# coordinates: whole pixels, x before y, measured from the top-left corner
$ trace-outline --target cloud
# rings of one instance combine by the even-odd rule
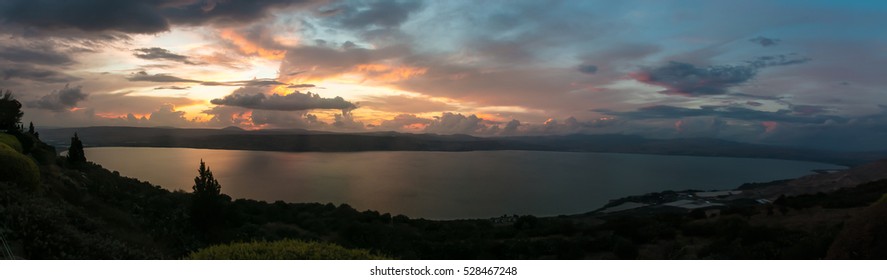
[[[433,121],[432,119],[422,118],[417,116],[413,114],[398,114],[394,118],[382,121],[377,128],[379,130],[390,130],[394,131],[409,130],[416,130],[421,129]]]
[[[157,1],[107,1],[99,0],[77,1],[53,0],[34,1],[30,0],[9,0],[0,5],[0,20],[7,24],[13,24],[41,29],[52,30],[75,28],[84,31],[117,31],[129,33],[154,33],[168,30],[169,26],[165,18],[158,13]]]
[[[47,44],[29,44],[25,46],[6,46],[0,47],[0,59],[4,59],[9,61],[23,63],[29,63],[45,65],[65,65],[73,63],[75,61],[71,57]]]
[[[275,94],[267,95],[257,88],[243,87],[222,98],[210,100],[212,104],[219,105],[234,106],[252,109],[283,111],[296,111],[316,109],[338,109],[345,112],[358,108],[355,104],[347,101],[340,97],[330,98],[324,98],[317,94],[309,92],[304,94],[297,91],[287,95],[281,95]]]
[[[370,96],[366,97],[366,101],[361,102],[361,106],[378,110],[392,112],[416,113],[435,112],[450,111],[458,109],[454,106],[443,102],[431,100],[430,98],[424,97],[415,97],[404,95],[388,95],[386,96]]]
[[[406,22],[410,15],[418,11],[423,7],[422,2],[413,1],[383,0],[359,1],[348,2],[335,6],[324,8],[325,11],[332,14],[330,20],[339,26],[351,29],[370,29],[374,27],[381,28],[395,28]]]
[[[594,74],[598,71],[598,67],[596,65],[588,64],[582,64],[577,67],[577,69],[578,71],[586,74]]]
[[[779,39],[763,37],[764,36],[759,36],[748,40],[750,41],[750,42],[761,45],[761,46],[766,47],[777,45],[781,40]]]
[[[361,65],[376,65],[410,55],[413,51],[405,45],[394,45],[371,49],[357,47],[345,48],[337,48],[326,46],[301,45],[287,50],[280,68],[280,73],[291,73],[281,76],[296,77],[307,79],[326,78],[350,72],[358,71],[357,67]],[[384,75],[396,70],[390,67],[386,69],[377,69],[370,67],[365,69],[369,73],[378,70],[371,74]]]
[[[195,105],[204,103],[204,101],[200,100],[183,97],[157,96],[135,95],[113,94],[91,94],[88,101],[82,103],[82,107],[87,107],[92,108],[104,114],[111,115],[124,115],[128,113],[133,113],[141,115],[148,114],[168,104],[177,107]]]
[[[291,128],[314,129],[324,129],[328,124],[319,120],[316,115],[310,114],[303,112],[274,111],[264,110],[253,110],[249,116],[249,120],[252,125],[273,128]]]
[[[501,134],[507,136],[513,135],[517,134],[518,130],[518,129],[521,125],[520,121],[516,120],[517,119],[513,119],[507,123]]]
[[[274,79],[254,79],[252,80],[235,81],[215,82],[208,81],[206,82],[202,82],[199,84],[206,86],[231,86],[254,87],[260,87],[282,85],[289,85],[278,81]]]
[[[63,89],[55,91],[49,94],[44,96],[37,100],[28,102],[26,104],[31,107],[55,111],[64,111],[76,107],[77,103],[86,99],[90,94],[83,92],[81,87],[69,87],[66,85]]]
[[[0,70],[0,73],[5,81],[14,78],[47,83],[64,83],[82,80],[79,78],[51,69],[47,69],[40,67],[36,67],[29,64],[11,64],[7,65],[1,65],[4,69]]]
[[[757,72],[757,68],[748,66],[714,66],[703,68],[697,67],[691,64],[672,61],[663,66],[652,68],[647,68],[632,75],[635,79],[641,82],[653,85],[661,86],[667,88],[660,93],[696,96],[703,95],[726,94],[728,88],[739,85],[753,78]]]
[[[137,34],[152,34],[169,30],[171,24],[199,25],[208,23],[224,25],[231,24],[241,24],[255,21],[266,17],[271,9],[306,3],[310,1],[275,0],[265,1],[239,0],[210,1],[189,1],[167,0],[137,1],[94,0],[75,1],[59,0],[10,0],[0,3],[0,21],[27,29],[50,31],[77,30],[87,32],[103,32],[107,31]]]
[[[331,126],[338,130],[345,131],[360,131],[365,129],[366,127],[364,123],[353,119],[353,115],[348,111],[343,110],[342,114],[334,114],[334,121]]]
[[[758,57],[751,61],[746,62],[752,67],[761,68],[773,66],[785,66],[789,65],[805,63],[810,61],[813,59],[806,57],[800,57],[795,54],[790,54],[788,55],[780,55],[762,56]]]
[[[179,86],[161,86],[159,87],[155,87],[154,90],[165,90],[163,89],[172,90],[186,90],[191,88],[188,86],[181,87]]]
[[[230,86],[253,87],[262,87],[282,85],[290,85],[273,79],[258,79],[235,81],[205,81],[183,78],[164,73],[156,74],[149,74],[144,71],[140,71],[133,74],[127,78],[128,81],[166,83],[197,83],[204,86]],[[159,87],[154,89],[186,89],[189,87],[166,86],[168,87]]]
[[[153,112],[149,115],[148,119],[153,125],[172,126],[176,127],[189,126],[192,122],[188,120],[184,117],[185,112],[181,111],[176,111],[174,104],[163,104],[158,110]]]
[[[155,47],[150,48],[145,48],[135,49],[133,55],[139,58],[149,60],[166,60],[179,62],[191,65],[195,65],[196,63],[191,62],[187,56],[177,54],[173,53],[166,49]]]
[[[240,126],[247,127],[252,126],[252,122],[251,118],[252,112],[250,109],[240,107],[228,106],[215,106],[201,112],[203,113],[212,116],[210,120],[206,123],[210,126],[220,127],[229,126]]]
[[[133,113],[127,113],[125,116],[113,117],[108,116],[104,113],[95,113],[94,109],[83,110],[91,114],[92,122],[96,122],[102,125],[146,126],[151,127],[163,126],[170,127],[192,127],[204,124],[194,120],[190,120],[185,117],[185,112],[181,111],[177,111],[174,104],[161,104],[160,106],[150,110],[145,114],[140,117]]]
[[[702,117],[704,116],[726,118],[750,121],[771,121],[795,123],[818,124],[824,123],[830,120],[834,122],[847,122],[846,118],[838,116],[813,114],[813,111],[808,112],[807,106],[800,106],[802,110],[780,110],[773,112],[755,110],[741,107],[727,106],[701,106],[698,108],[687,108],[664,105],[657,105],[653,106],[643,107],[634,111],[618,112],[607,110],[594,110],[607,115],[631,119],[678,119],[688,117]],[[814,112],[824,112],[820,110]]]
[[[425,133],[448,134],[482,134],[487,127],[484,124],[484,120],[473,114],[468,116],[446,112],[435,118],[432,121],[428,123],[424,131]]]
[[[672,61],[662,66],[651,68],[644,68],[640,71],[630,74],[634,79],[640,82],[667,88],[659,93],[692,96],[715,95],[726,94],[730,88],[744,84],[756,76],[761,68],[776,66],[783,66],[804,63],[812,59],[795,55],[776,55],[758,57],[750,61],[746,61],[746,65],[720,65],[701,68],[691,64]]]
[[[307,88],[316,87],[316,85],[312,84],[292,84],[286,87],[289,88]]]
[[[174,76],[167,74],[158,74],[150,75],[144,71],[140,71],[127,78],[130,81],[158,82],[161,83],[174,83],[178,82],[191,83],[202,83],[199,80],[187,79]]]
[[[217,25],[239,25],[252,22],[267,17],[272,9],[280,9],[292,6],[306,6],[311,3],[320,1],[302,0],[267,0],[263,1],[245,0],[210,0],[208,1],[179,1],[179,3],[171,3],[163,7],[159,7],[159,12],[172,23],[190,25],[216,24]]]

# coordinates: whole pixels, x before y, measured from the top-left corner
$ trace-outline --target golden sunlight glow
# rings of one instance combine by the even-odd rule
[[[219,35],[221,38],[234,44],[242,53],[252,55],[254,54],[266,59],[273,60],[282,60],[286,52],[283,50],[276,50],[266,49],[261,47],[242,36],[232,29],[222,29]]]
[[[354,70],[358,72],[364,73],[364,76],[368,76],[371,80],[379,82],[393,82],[411,78],[411,77],[423,75],[427,72],[427,68],[412,67],[406,66],[392,66],[384,64],[362,64],[354,67]]]
[[[111,119],[116,119],[127,118],[127,114],[114,113],[106,112],[97,112],[96,111],[95,116],[102,118]],[[148,118],[151,114],[137,114],[133,113],[134,116],[138,119],[144,118]]]
[[[393,112],[376,110],[362,107],[351,112],[354,119],[363,121],[367,124],[380,125],[383,120],[393,119],[393,118],[401,113],[397,112]]]

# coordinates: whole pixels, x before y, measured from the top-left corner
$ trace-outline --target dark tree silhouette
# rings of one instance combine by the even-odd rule
[[[70,163],[74,164],[85,163],[86,161],[85,154],[83,149],[83,145],[79,138],[76,132],[71,139],[71,143],[68,152],[67,158]]]
[[[13,130],[21,128],[19,125],[24,112],[21,111],[21,103],[14,98],[9,90],[7,90],[0,99],[0,129],[7,130]]]
[[[203,234],[205,240],[212,243],[218,239],[218,232],[224,222],[223,212],[224,204],[224,199],[221,193],[221,187],[218,181],[214,177],[211,170],[206,166],[205,162],[201,159],[197,177],[194,180],[191,213],[192,224]]]
[[[200,165],[198,172],[198,176],[194,178],[195,184],[192,188],[195,196],[200,196],[213,197],[221,195],[221,187],[217,180],[214,177],[210,169],[206,167],[205,163],[201,158]]]
[[[34,133],[35,135],[35,128],[33,122],[30,122],[29,124],[29,128],[28,133],[33,135]]]

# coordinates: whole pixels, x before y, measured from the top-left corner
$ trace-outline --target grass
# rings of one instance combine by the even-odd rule
[[[368,260],[385,259],[384,257],[373,254],[366,250],[358,249],[348,249],[334,244],[287,239],[279,241],[269,242],[263,241],[259,242],[239,243],[234,243],[226,245],[216,245],[199,250],[189,255],[187,259],[234,260]]]
[[[40,173],[38,168],[32,159],[22,154],[18,151],[4,143],[0,143],[0,181],[12,182],[17,184],[20,186],[25,186],[33,189],[38,187],[40,179]]]
[[[18,139],[13,135],[5,133],[0,133],[0,143],[5,144],[13,149],[19,153],[23,153],[23,149],[22,145]]]

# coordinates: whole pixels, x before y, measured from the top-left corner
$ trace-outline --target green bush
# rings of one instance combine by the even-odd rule
[[[347,249],[338,245],[325,243],[311,242],[296,240],[281,240],[283,241],[267,242],[235,243],[227,245],[217,245],[201,249],[189,255],[188,259],[244,260],[364,260],[384,259],[383,257],[372,254],[368,250],[354,249]]]
[[[23,150],[22,145],[18,139],[13,135],[5,133],[0,133],[0,143],[5,144],[13,149],[19,153],[23,153]]]
[[[13,182],[21,186],[25,186],[33,189],[38,187],[39,183],[39,170],[36,164],[31,159],[5,144],[0,143],[0,181]]]

